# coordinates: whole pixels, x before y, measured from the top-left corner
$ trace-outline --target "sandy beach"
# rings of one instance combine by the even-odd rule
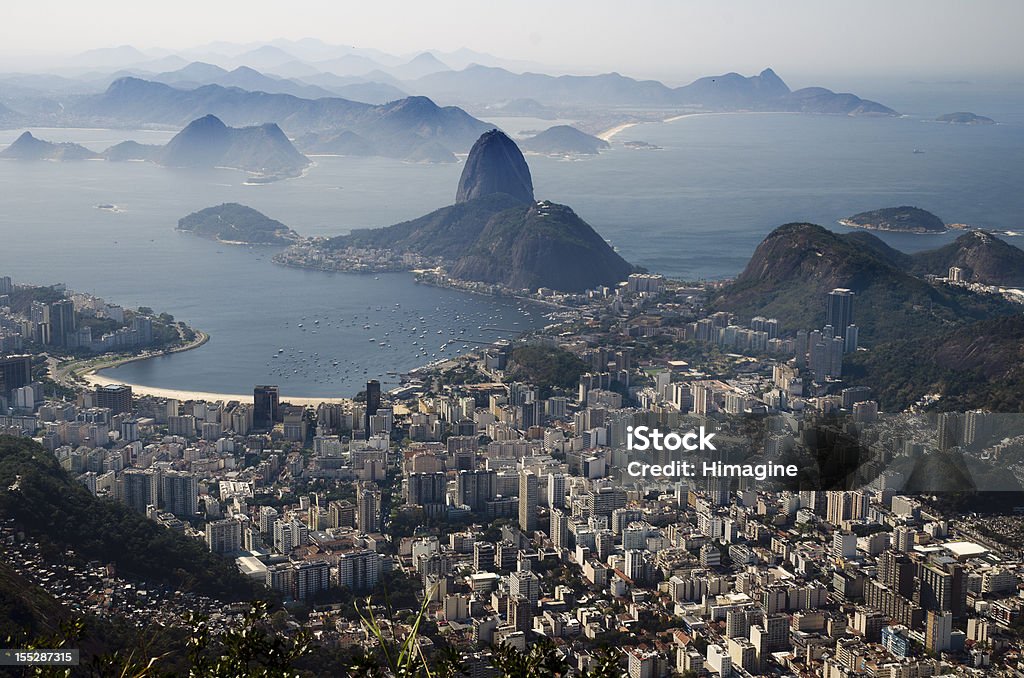
[[[209,340],[209,336],[201,331],[196,331],[196,339],[188,344],[156,353],[122,357],[113,359],[98,359],[91,364],[72,363],[56,374],[51,373],[58,382],[65,383],[72,382],[85,383],[91,386],[102,386],[119,384],[131,386],[135,396],[139,395],[176,399],[182,401],[235,401],[253,403],[253,394],[232,394],[163,388],[129,383],[102,375],[101,371],[125,364],[198,348]],[[314,406],[320,403],[342,403],[351,401],[351,398],[344,398],[293,396],[282,394],[281,401],[295,405]]]
[[[596,135],[599,138],[607,142],[608,142],[617,134],[638,124],[637,122],[630,122],[617,125]]]
[[[133,384],[124,384],[130,386],[135,396],[141,395],[176,399],[182,401],[196,401],[200,400],[212,402],[225,401],[253,402],[253,394],[235,394],[217,393],[171,389]],[[352,400],[347,398],[313,397],[295,397],[282,394],[280,400],[295,405],[307,405],[314,406],[320,403],[342,403]],[[123,384],[124,382],[106,377],[93,373],[81,374],[82,379],[91,385],[98,386],[117,384]]]

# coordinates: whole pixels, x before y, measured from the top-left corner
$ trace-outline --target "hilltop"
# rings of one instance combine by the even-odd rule
[[[116,162],[123,161],[154,161],[158,158],[163,147],[158,145],[144,144],[129,140],[114,145],[106,149],[101,155],[107,160]]]
[[[270,218],[253,208],[236,203],[227,203],[194,212],[179,220],[177,229],[225,243],[234,244],[287,244],[298,240],[298,234],[279,221]]]
[[[323,249],[338,251],[350,248],[369,248],[431,257],[443,262],[451,276],[456,279],[497,284],[516,289],[547,287],[562,291],[578,292],[601,285],[612,285],[625,279],[635,269],[625,261],[584,221],[568,207],[548,202],[535,203],[532,179],[527,163],[515,143],[502,132],[492,129],[480,137],[471,150],[461,175],[455,203],[419,218],[380,229],[364,229],[328,240],[322,244]]]
[[[29,132],[25,131],[14,142],[0,153],[0,158],[5,158],[23,160],[59,160],[57,161],[95,159],[101,156],[78,144],[66,142],[56,143],[38,139]]]
[[[607,141],[585,133],[569,125],[557,125],[519,142],[520,148],[531,152],[555,155],[593,155],[610,147]]]
[[[849,288],[857,294],[857,322],[863,344],[877,343],[903,336],[909,331],[938,331],[963,321],[981,320],[990,316],[993,310],[1009,313],[1010,307],[959,288],[933,285],[909,272],[907,264],[916,260],[887,246],[876,237],[866,233],[837,234],[815,224],[795,223],[778,227],[759,245],[742,273],[718,293],[713,302],[716,308],[735,312],[741,316],[766,315],[789,318],[794,326],[811,328],[823,326],[825,314],[823,298],[833,288]]]
[[[461,174],[455,202],[460,203],[495,193],[505,193],[523,202],[530,203],[535,199],[531,175],[525,159],[515,143],[505,134],[495,129],[485,133],[474,143]]]
[[[277,125],[272,122],[252,127],[230,128],[214,115],[207,115],[192,122],[170,140],[157,157],[157,162],[166,166],[181,167],[227,167],[269,176],[296,176],[309,164],[308,158],[299,153]]]
[[[837,286],[855,291],[855,321],[859,328],[860,343],[869,350],[849,356],[849,383],[871,385],[884,409],[903,409],[924,392],[957,393],[947,404],[982,406],[989,401],[1024,403],[1024,378],[1020,371],[1018,336],[1024,328],[1019,306],[994,295],[978,294],[957,286],[930,283],[914,273],[930,267],[932,259],[941,259],[944,266],[953,249],[908,255],[893,249],[868,232],[837,234],[813,224],[797,223],[780,226],[764,239],[739,277],[718,291],[711,301],[712,309],[733,312],[741,318],[763,315],[785,318],[788,327],[812,329],[824,326],[826,294]],[[1002,252],[1002,247],[989,242],[988,246]]]
[[[922,275],[928,273],[945,276],[949,268],[955,266],[964,269],[967,281],[1006,287],[1024,287],[1024,251],[985,231],[975,230],[963,234],[953,242],[937,249],[923,252],[913,255],[914,271]]]

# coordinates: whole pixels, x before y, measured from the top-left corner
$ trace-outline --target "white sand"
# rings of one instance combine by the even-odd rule
[[[176,399],[181,401],[198,400],[211,402],[236,400],[242,402],[253,402],[253,394],[233,394],[192,391],[155,387],[133,384],[125,384],[132,387],[133,394]],[[342,403],[351,400],[347,398],[309,397],[293,397],[282,393],[280,401],[298,405],[316,405],[320,403]],[[85,374],[81,377],[88,383],[95,386],[117,384],[124,384],[123,382],[96,374]]]
[[[608,142],[616,135],[621,132],[638,124],[635,121],[618,125],[596,135],[599,138],[607,142]]]

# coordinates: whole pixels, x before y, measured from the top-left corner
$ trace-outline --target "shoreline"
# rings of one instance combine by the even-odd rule
[[[613,137],[625,130],[640,124],[639,122],[629,122],[625,123],[622,123],[597,134],[594,136],[606,142],[610,142]]]
[[[68,382],[83,382],[90,387],[113,385],[125,385],[131,387],[134,395],[170,398],[182,401],[193,401],[222,402],[235,401],[247,403],[253,402],[253,394],[237,394],[148,386],[124,381],[100,374],[104,370],[112,369],[127,364],[166,356],[199,348],[210,340],[210,335],[199,330],[195,330],[197,337],[193,342],[153,354],[143,354],[99,361],[96,365],[87,365],[81,370],[76,370],[73,363],[66,375]],[[282,395],[281,401],[296,405],[316,405],[320,403],[345,403],[352,398],[331,397],[287,396]]]
[[[170,398],[185,402],[190,401],[224,402],[237,401],[244,403],[253,403],[253,394],[232,394],[154,387],[130,383],[91,373],[81,376],[87,383],[94,386],[102,386],[114,384],[130,386],[134,396],[146,396]],[[280,402],[296,405],[317,405],[321,403],[343,403],[351,401],[351,398],[327,397],[290,396],[282,394],[280,398]]]
[[[960,230],[967,231],[976,229],[953,229],[946,227],[944,231],[916,229],[906,229],[879,227],[880,226],[859,224],[848,219],[838,219],[837,223],[847,228],[863,230],[896,233],[902,233],[914,235],[941,235],[956,230]]]

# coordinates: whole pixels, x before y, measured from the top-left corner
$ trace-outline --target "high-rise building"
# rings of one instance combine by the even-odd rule
[[[159,488],[159,474],[153,469],[126,469],[120,477],[123,484],[122,498],[128,506],[141,513],[145,513],[147,506],[158,506]]]
[[[859,339],[859,330],[856,324],[851,324],[846,328],[844,340],[844,351],[847,353],[853,353],[857,351]]]
[[[925,647],[929,652],[938,653],[950,649],[953,617],[951,612],[928,611],[926,621]]]
[[[379,579],[381,568],[381,555],[371,550],[363,550],[344,553],[338,557],[338,583],[340,587],[358,591],[363,591],[371,589],[376,586]]]
[[[538,495],[538,478],[532,471],[525,470],[520,472],[519,495],[519,525],[522,530],[529,533],[537,529]]]
[[[12,391],[26,386],[31,383],[31,355],[13,355],[5,357],[0,357],[0,396],[9,396]]]
[[[496,550],[494,544],[490,542],[479,541],[474,544],[474,572],[489,572],[494,571]]]
[[[918,567],[916,601],[924,610],[949,611],[956,617],[961,617],[965,614],[967,588],[963,568],[958,564],[923,563]]]
[[[847,327],[853,323],[855,293],[849,289],[837,288],[828,293],[826,309],[826,325],[832,325],[835,337],[845,337]]]
[[[293,519],[289,521],[279,520],[274,523],[273,534],[273,541],[275,549],[282,554],[288,554],[297,547],[305,545],[308,539],[308,529],[306,525],[297,519]]]
[[[438,513],[444,508],[446,496],[447,482],[446,474],[442,471],[428,473],[409,473],[406,482],[406,503],[423,507],[428,514]]]
[[[96,406],[110,409],[112,414],[116,414],[127,413],[131,411],[132,399],[132,387],[127,385],[110,384],[112,385],[97,386],[95,392]]]
[[[295,565],[294,584],[294,596],[296,600],[306,600],[329,588],[330,580],[330,564],[325,561],[307,561]]]
[[[356,526],[362,533],[374,533],[380,531],[381,494],[379,489],[371,483],[362,483],[357,487],[356,508]]]
[[[294,596],[295,573],[295,569],[292,563],[282,563],[268,566],[266,574],[266,586],[273,591],[289,596]]]
[[[492,500],[496,497],[497,472],[493,470],[476,469],[478,470],[461,470],[456,479],[457,500],[459,504],[469,506],[472,511],[483,511],[487,501]]]
[[[509,587],[510,597],[519,596],[525,597],[529,602],[531,607],[535,607],[539,599],[540,588],[539,579],[532,571],[526,570],[522,570],[511,573],[509,580]]]
[[[160,507],[177,516],[192,516],[198,512],[198,484],[197,477],[191,473],[171,470],[161,474],[160,485]]]
[[[371,417],[375,416],[380,408],[381,400],[381,386],[379,381],[375,380],[369,380],[366,386],[366,405],[364,415],[364,430],[366,438],[369,439],[371,428]]]
[[[550,536],[553,546],[557,549],[565,549],[569,547],[568,540],[568,536],[569,532],[568,527],[569,520],[567,515],[561,510],[553,507],[550,511]]]
[[[624,508],[626,503],[626,491],[621,488],[605,486],[595,490],[588,491],[584,498],[585,518],[602,517],[610,517],[615,509]]]
[[[548,475],[547,494],[547,503],[550,508],[561,508],[565,506],[566,486],[566,475],[559,473],[552,473]]]
[[[938,424],[937,428],[938,436],[938,444],[940,451],[947,451],[956,446],[960,445],[962,438],[962,414],[954,412],[947,412],[938,414]]]
[[[840,530],[836,530],[833,534],[832,557],[839,559],[848,559],[856,556],[857,538],[855,534]]]
[[[258,385],[254,389],[253,427],[257,430],[265,431],[273,428],[274,424],[279,418],[280,395],[278,385]]]
[[[278,519],[279,515],[278,511],[274,507],[266,506],[262,506],[259,512],[259,530],[262,535],[267,536],[272,535],[274,525]]]
[[[70,336],[78,329],[73,301],[65,299],[49,304],[50,343],[57,346],[66,347]]]
[[[206,526],[206,543],[212,552],[222,554],[232,553],[241,550],[242,544],[242,526],[240,521],[229,518],[227,519],[208,522]]]

